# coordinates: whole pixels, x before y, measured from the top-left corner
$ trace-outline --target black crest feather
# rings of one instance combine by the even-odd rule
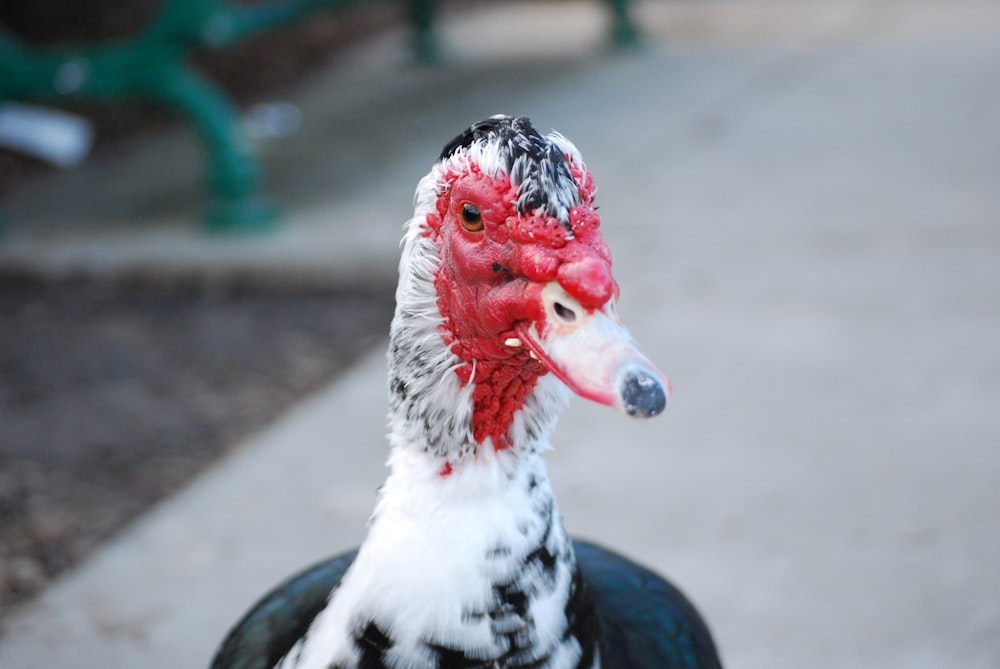
[[[472,125],[444,146],[439,159],[445,160],[477,143],[496,143],[500,150],[501,161],[513,184],[519,187],[517,207],[519,213],[526,214],[540,208],[568,225],[568,210],[580,203],[581,198],[567,161],[562,151],[552,140],[541,135],[533,126],[527,116],[496,115]]]

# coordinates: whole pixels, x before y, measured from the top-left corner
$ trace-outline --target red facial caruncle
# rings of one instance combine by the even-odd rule
[[[565,339],[593,314],[605,312],[615,319],[614,302],[619,290],[611,272],[611,255],[600,231],[600,218],[594,206],[594,181],[584,166],[566,156],[578,193],[577,203],[561,220],[541,207],[523,214],[517,210],[518,188],[506,174],[488,175],[472,160],[462,156],[444,170],[435,210],[426,216],[426,234],[434,240],[441,260],[435,280],[439,311],[444,319],[441,336],[463,363],[456,371],[463,384],[474,384],[472,432],[477,444],[492,436],[494,448],[506,448],[506,434],[515,415],[541,375],[551,371],[580,394],[605,404],[616,404],[605,378],[594,389],[589,381],[579,384],[572,360],[556,359],[568,353],[547,343]]]

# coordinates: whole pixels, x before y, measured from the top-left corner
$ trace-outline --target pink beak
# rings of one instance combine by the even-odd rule
[[[578,395],[602,404],[614,407],[633,417],[649,418],[663,412],[672,387],[669,381],[638,349],[636,343],[622,324],[611,299],[601,308],[588,311],[554,280],[546,285],[541,294],[546,314],[545,322],[521,326],[518,333],[525,346],[554,374]]]

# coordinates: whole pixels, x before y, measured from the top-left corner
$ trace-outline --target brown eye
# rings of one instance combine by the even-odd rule
[[[462,224],[465,229],[471,232],[477,232],[483,230],[484,226],[481,213],[478,207],[470,203],[465,203],[462,205],[461,216]]]

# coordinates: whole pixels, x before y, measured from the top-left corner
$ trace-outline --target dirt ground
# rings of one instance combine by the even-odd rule
[[[242,438],[267,424],[297,399],[325,384],[388,333],[393,289],[385,285],[363,290],[317,285],[281,285],[250,279],[211,280],[171,277],[126,277],[110,280],[76,277],[53,281],[0,271],[0,618],[40,590],[152,504],[176,490]],[[222,51],[194,53],[194,63],[239,104],[277,94],[306,73],[331,61],[346,44],[405,18],[400,4],[379,0],[310,16],[308,20],[257,37]],[[151,19],[161,0],[68,0],[58,3],[0,2],[0,26],[30,44],[107,40],[133,34]],[[179,122],[173,113],[140,101],[126,101],[109,106],[75,102],[69,108],[94,122],[97,141],[108,151],[157,126]],[[52,168],[28,158],[0,150],[0,193]]]
[[[82,278],[45,281],[22,276],[0,275],[0,568],[0,619],[12,606],[28,598],[153,503],[177,489],[242,438],[267,424],[298,398],[324,384],[387,334],[392,308],[391,286],[349,290],[318,286],[269,285],[248,280],[205,281],[132,277],[111,282]]]

